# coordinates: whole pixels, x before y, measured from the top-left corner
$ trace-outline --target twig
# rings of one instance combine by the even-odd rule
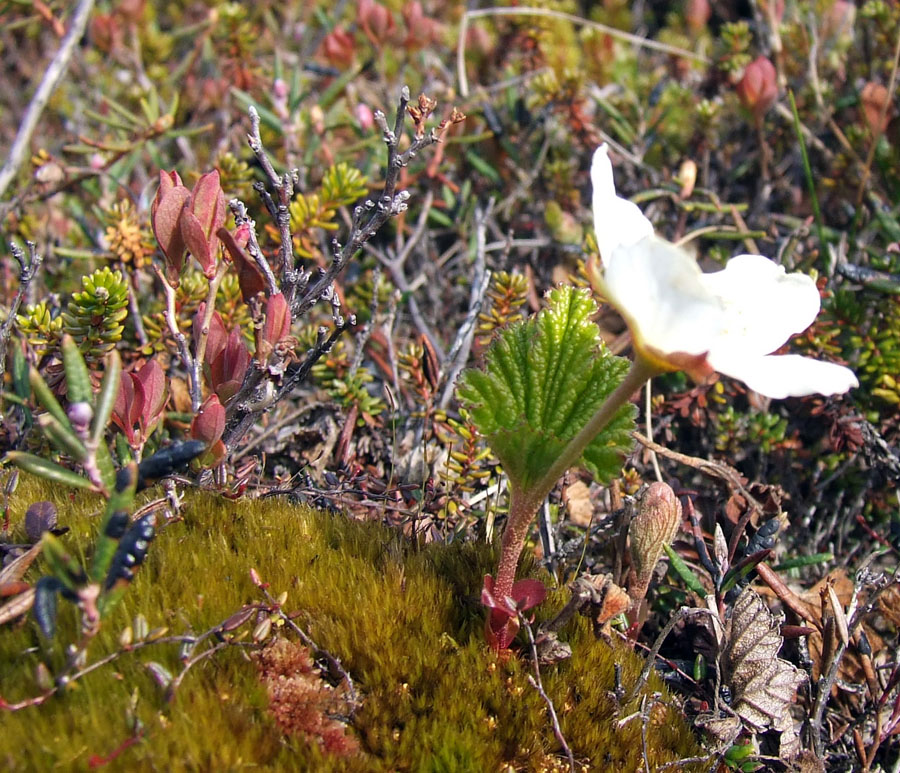
[[[494,205],[491,198],[485,210],[475,209],[476,241],[473,272],[468,312],[459,330],[442,369],[441,377],[445,382],[439,405],[443,409],[449,405],[458,375],[465,365],[470,352],[478,319],[492,274],[486,270],[486,224]]]
[[[43,258],[36,250],[36,245],[32,242],[27,242],[29,257],[27,263],[23,250],[11,242],[10,247],[13,257],[20,266],[19,288],[8,312],[7,318],[0,327],[0,383],[2,383],[6,365],[6,353],[8,341],[19,309],[41,265]]]
[[[314,651],[315,655],[326,660],[331,668],[344,680],[347,686],[349,702],[353,711],[359,704],[359,697],[351,677],[338,658],[320,646],[284,612],[277,600],[270,594],[266,583],[262,582],[254,570],[251,570],[251,578],[264,595],[275,611],[282,619],[286,625],[294,631],[307,647]]]
[[[642,757],[645,773],[651,773],[649,761],[649,754],[647,734],[647,726],[649,719],[649,715],[648,704],[652,710],[652,704],[649,704],[646,694],[642,698],[640,714],[641,720],[641,729]]]
[[[631,436],[646,447],[667,458],[693,468],[707,475],[723,480],[740,493],[750,505],[763,512],[762,506],[744,486],[741,474],[734,468],[724,463],[704,459],[683,454],[669,449],[647,438],[635,430]]]
[[[441,343],[427,322],[412,292],[412,288],[404,271],[404,265],[407,259],[426,232],[427,218],[433,199],[433,192],[429,191],[426,195],[421,212],[414,231],[406,241],[403,247],[393,259],[381,250],[375,248],[370,245],[366,245],[366,249],[387,269],[393,282],[402,293],[407,294],[406,301],[411,316],[418,331],[427,338],[438,357],[439,361],[443,361],[445,357]]]
[[[643,687],[655,665],[655,661],[665,640],[680,620],[690,614],[707,614],[714,618],[717,616],[710,610],[700,607],[687,607],[683,606],[676,610],[658,636],[646,659],[645,664],[626,701],[629,702],[635,698]]]
[[[534,668],[534,677],[528,675],[527,679],[530,685],[536,689],[547,706],[555,737],[562,748],[568,759],[571,773],[575,773],[576,768],[573,754],[562,733],[557,714],[551,699],[544,690],[541,677],[537,649],[532,628],[525,616],[519,611],[519,618],[521,626],[526,630],[531,651]]]
[[[456,111],[429,134],[419,130],[405,152],[397,152],[410,98],[408,87],[403,87],[397,108],[393,128],[389,128],[384,114],[377,110],[374,118],[381,129],[388,153],[384,190],[378,202],[368,200],[354,209],[349,237],[343,246],[335,239],[332,243],[332,262],[312,281],[310,273],[294,265],[289,208],[297,171],[280,177],[275,171],[262,143],[259,133],[260,118],[255,109],[250,108],[251,126],[248,141],[278,199],[277,204],[261,182],[254,185],[270,214],[277,223],[281,239],[282,273],[282,289],[295,321],[321,301],[331,301],[335,326],[330,334],[322,328],[316,346],[308,352],[303,363],[292,369],[277,388],[272,369],[259,365],[249,368],[240,389],[226,407],[227,425],[222,439],[227,448],[233,448],[261,414],[268,410],[307,376],[314,363],[332,348],[338,337],[349,327],[356,326],[352,315],[346,320],[341,316],[339,298],[334,289],[334,281],[350,260],[388,220],[406,210],[409,195],[406,191],[396,192],[399,171],[422,149],[438,141],[448,125],[465,118]]]
[[[229,206],[234,216],[236,226],[247,225],[249,232],[249,238],[247,246],[247,251],[262,272],[266,281],[269,296],[279,293],[278,285],[273,271],[268,261],[265,257],[259,245],[255,221],[250,218],[243,202],[236,198],[229,201]]]
[[[204,313],[199,334],[199,340],[193,342],[195,348],[194,361],[198,374],[204,363],[211,322],[215,311],[215,300],[220,285],[228,269],[229,264],[224,261],[220,261],[214,277],[209,280],[207,297],[205,302]],[[199,392],[199,384],[197,384],[198,390],[198,401],[201,396]],[[199,403],[194,408],[195,412],[199,407]],[[192,383],[192,403],[193,401],[193,385]]]
[[[847,637],[837,636],[837,645],[826,673],[819,680],[811,714],[810,725],[811,739],[814,751],[820,759],[824,753],[822,726],[825,710],[838,674],[841,662],[849,644],[861,623],[873,611],[878,596],[892,583],[883,575],[874,575],[865,567],[858,572],[849,605],[845,614],[847,621]],[[860,592],[864,587],[873,590],[863,605],[859,603]]]
[[[260,117],[254,106],[250,106],[249,111],[252,129],[248,135],[248,144],[261,166],[271,186],[279,198],[276,205],[262,183],[254,185],[254,189],[259,193],[270,214],[278,227],[280,240],[283,288],[288,304],[292,306],[300,281],[300,275],[294,263],[293,248],[293,241],[290,229],[290,214],[289,207],[294,190],[292,175],[279,176],[275,171],[271,161],[265,151],[260,135]]]
[[[174,336],[183,365],[189,376],[189,383],[192,405],[192,409],[195,413],[199,410],[201,403],[201,392],[199,367],[195,359],[191,356],[186,338],[179,328],[176,305],[175,289],[169,284],[162,269],[157,265],[153,263],[152,268],[162,284],[166,298],[166,306],[165,317],[170,333]]]
[[[67,70],[76,46],[84,34],[88,19],[94,5],[94,0],[80,0],[71,18],[70,27],[55,56],[48,66],[44,76],[29,104],[6,161],[0,171],[0,197],[2,197],[15,177],[27,153],[33,132],[47,103]]]
[[[648,439],[652,441],[653,436],[652,417],[652,379],[648,379],[645,386],[645,425]],[[663,480],[656,452],[652,449],[648,449],[652,465],[656,479],[660,482]]]

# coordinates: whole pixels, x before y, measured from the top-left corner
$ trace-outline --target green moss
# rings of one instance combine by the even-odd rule
[[[87,769],[92,755],[107,757],[132,735],[130,704],[144,728],[143,737],[108,764],[109,770],[168,769],[174,760],[190,769],[225,770],[270,766],[286,770],[401,770],[444,771],[497,770],[504,762],[537,770],[559,751],[542,700],[526,680],[530,661],[491,654],[482,637],[483,614],[478,599],[482,576],[494,565],[492,551],[484,545],[454,543],[415,550],[393,530],[299,507],[280,499],[238,503],[199,493],[188,497],[182,521],[166,527],[155,541],[143,570],[88,652],[91,661],[117,648],[120,632],[140,612],[152,627],[167,626],[171,634],[205,631],[247,603],[261,600],[248,571],[254,567],[275,593],[289,592],[286,606],[317,643],[341,659],[364,697],[353,723],[363,754],[350,760],[325,758],[319,749],[300,738],[283,736],[266,710],[267,701],[256,668],[239,647],[230,647],[192,669],[169,704],[145,667],[151,659],[177,674],[180,667],[176,645],[158,644],[129,654],[81,679],[63,695],[41,706],[5,714],[0,739],[0,764],[10,770]],[[618,729],[615,722],[639,709],[639,700],[617,709],[610,697],[614,663],[621,663],[625,688],[634,681],[643,662],[631,652],[593,640],[587,626],[579,623],[562,632],[574,649],[574,658],[542,671],[545,687],[559,713],[563,731],[577,757],[599,769],[641,769],[641,719],[636,717]],[[1,695],[10,702],[38,693],[34,678],[42,645],[32,620],[0,630]],[[60,509],[60,525],[72,527],[63,540],[74,549],[89,549],[99,503],[25,479],[12,502],[12,520],[20,529],[25,507],[37,499],[52,499]],[[699,753],[690,733],[655,677],[648,690],[661,695],[647,723],[651,765]],[[76,620],[71,604],[61,607],[58,649],[72,636]],[[565,591],[554,593],[541,609],[548,615],[564,603]],[[64,654],[49,651],[44,657],[58,666]]]

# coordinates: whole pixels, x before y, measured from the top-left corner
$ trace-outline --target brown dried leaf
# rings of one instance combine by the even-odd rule
[[[0,625],[7,623],[28,612],[31,608],[33,604],[36,590],[32,588],[14,597],[0,607]]]
[[[563,496],[567,509],[569,520],[579,526],[586,527],[590,525],[592,518],[594,507],[590,497],[589,487],[583,482],[579,480],[575,480],[563,490]]]
[[[793,730],[789,708],[796,695],[797,687],[807,676],[792,664],[777,657],[782,643],[778,622],[759,595],[748,587],[739,595],[727,628],[727,642],[722,658],[723,681],[732,691],[732,708],[750,728],[757,732],[772,728],[784,733]]]
[[[35,559],[40,553],[43,545],[39,543],[33,546],[27,551],[17,557],[0,571],[0,585],[16,582],[22,579],[28,569]]]

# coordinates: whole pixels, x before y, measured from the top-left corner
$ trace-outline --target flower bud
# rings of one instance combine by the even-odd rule
[[[71,423],[73,428],[77,434],[81,435],[87,432],[93,417],[93,409],[90,403],[86,402],[76,402],[70,404],[67,409],[67,417]]]
[[[391,12],[384,6],[374,0],[359,0],[358,7],[358,19],[365,34],[375,47],[379,48],[388,42],[389,36],[394,32],[395,26]]]
[[[331,66],[340,69],[346,69],[353,63],[355,49],[355,44],[352,36],[338,24],[322,41],[321,53]]]
[[[884,85],[874,82],[867,82],[860,93],[860,103],[862,115],[869,129],[872,134],[880,134],[885,131],[891,116],[889,93]]]
[[[696,35],[700,33],[705,27],[711,15],[711,9],[709,0],[687,0],[684,12],[686,22],[692,33]]]
[[[777,77],[775,67],[767,58],[760,56],[748,65],[736,87],[738,95],[744,107],[752,113],[757,121],[761,120],[777,99],[778,93]]]
[[[354,114],[362,130],[366,132],[371,131],[374,126],[374,114],[371,108],[367,105],[363,103],[358,103],[354,109]]]
[[[690,198],[693,192],[696,183],[698,171],[696,163],[690,159],[686,159],[680,166],[678,177],[681,183],[681,189],[679,194],[682,199]]]
[[[657,482],[650,485],[641,498],[637,513],[629,525],[630,548],[633,576],[629,582],[629,592],[634,600],[643,598],[656,564],[664,552],[665,546],[671,544],[679,528],[682,518],[682,506],[669,484]]]

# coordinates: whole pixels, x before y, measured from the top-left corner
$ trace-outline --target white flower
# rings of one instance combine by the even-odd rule
[[[730,259],[722,271],[704,274],[689,253],[654,235],[652,225],[635,204],[616,196],[611,164],[605,143],[595,152],[591,171],[595,227],[603,268],[594,263],[588,266],[593,285],[618,309],[630,327],[636,353],[660,370],[684,370],[700,382],[716,371],[741,380],[754,390],[771,398],[841,393],[859,385],[854,373],[846,367],[797,355],[771,355],[792,337],[806,329],[819,313],[820,297],[812,278],[801,273],[786,274],[783,267],[760,255],[740,255]]]

